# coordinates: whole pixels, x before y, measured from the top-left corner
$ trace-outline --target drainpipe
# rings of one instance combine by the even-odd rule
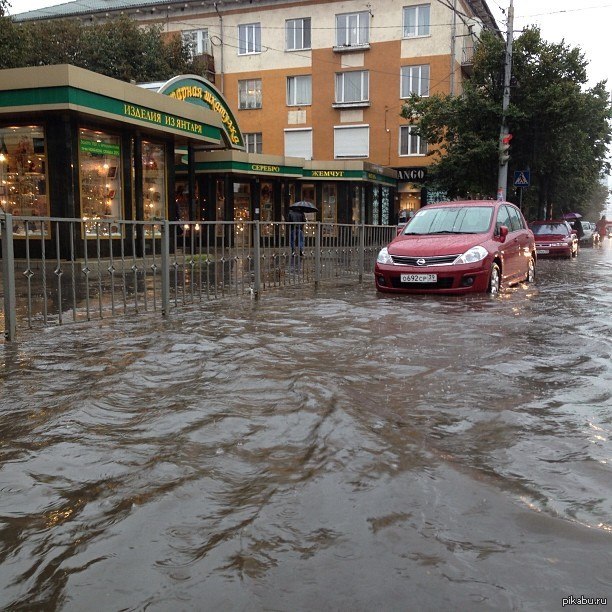
[[[224,49],[223,26],[223,18],[220,12],[219,13],[217,2],[214,2],[214,7],[217,13],[219,18],[220,30],[220,35],[219,37],[221,42],[220,47],[220,92],[224,95]]]

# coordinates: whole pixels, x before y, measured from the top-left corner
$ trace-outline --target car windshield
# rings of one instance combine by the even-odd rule
[[[459,234],[470,234],[487,232],[490,226],[494,208],[490,206],[475,206],[470,207],[456,207],[424,208],[419,211],[402,232],[407,235]]]
[[[564,235],[568,235],[568,231],[567,226],[563,223],[548,223],[544,224],[535,224],[530,227],[535,235],[558,234]]]

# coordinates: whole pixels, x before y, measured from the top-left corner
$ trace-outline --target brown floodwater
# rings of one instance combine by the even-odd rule
[[[599,249],[583,249],[576,261],[540,260],[536,285],[517,287],[497,297],[379,296],[369,279],[363,284],[265,293],[259,301],[218,301],[196,310],[175,311],[168,321],[153,315],[50,328],[0,346],[0,608],[7,610],[544,610],[560,609],[564,597],[612,597],[612,239]]]

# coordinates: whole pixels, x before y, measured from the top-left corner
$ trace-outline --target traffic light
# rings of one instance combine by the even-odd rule
[[[510,142],[513,136],[511,133],[507,133],[502,137],[500,145],[499,154],[499,162],[501,166],[506,165],[510,157],[509,151],[510,147]]]

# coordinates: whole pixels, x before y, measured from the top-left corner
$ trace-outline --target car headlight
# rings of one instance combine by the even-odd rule
[[[476,246],[471,248],[463,254],[456,258],[453,264],[464,264],[475,263],[480,261],[487,257],[488,251],[484,247],[480,246]]]
[[[385,248],[382,248],[378,255],[377,259],[377,263],[382,264],[392,264],[393,262],[391,256],[389,255],[387,247],[383,247]]]

